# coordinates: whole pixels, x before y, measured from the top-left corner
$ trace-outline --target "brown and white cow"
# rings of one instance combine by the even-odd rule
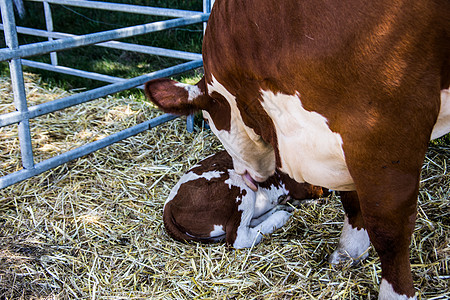
[[[450,0],[351,0],[345,1],[323,0],[314,1],[294,0],[216,0],[203,41],[204,77],[196,86],[187,86],[168,80],[155,80],[146,85],[147,97],[168,113],[187,114],[200,110],[233,159],[235,172],[250,175],[254,181],[262,182],[279,168],[296,180],[340,191],[346,216],[338,250],[332,256],[331,261],[338,264],[344,251],[358,257],[370,240],[380,257],[382,272],[379,299],[416,299],[409,259],[409,247],[415,221],[420,172],[429,141],[450,131]]]
[[[214,242],[225,240],[227,244],[237,248],[248,248],[259,243],[264,235],[272,233],[276,229],[281,228],[290,218],[293,207],[279,203],[279,198],[285,195],[296,200],[315,199],[328,195],[328,191],[321,188],[304,183],[298,183],[279,171],[259,185],[256,192],[247,186],[243,178],[234,171],[232,159],[226,151],[221,151],[201,161],[182,176],[169,195],[163,208],[163,220],[167,233],[176,240],[183,241]]]

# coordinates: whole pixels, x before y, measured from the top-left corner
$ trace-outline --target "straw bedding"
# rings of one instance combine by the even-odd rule
[[[376,299],[380,270],[379,259],[371,248],[369,259],[357,266],[332,267],[325,260],[337,244],[343,217],[340,201],[335,196],[302,205],[288,224],[251,249],[236,251],[221,245],[183,244],[169,238],[162,226],[162,206],[171,188],[186,170],[204,157],[221,149],[221,145],[209,131],[199,129],[196,133],[186,133],[184,120],[178,119],[8,188],[0,190],[0,299],[242,299]],[[449,177],[450,149],[446,147],[431,148],[424,163],[418,219],[413,239],[411,257],[413,275],[420,299],[448,299],[450,295],[450,242]],[[38,161],[138,123],[160,114],[156,109],[139,98],[108,97],[32,120],[35,157]],[[15,126],[0,128],[0,173],[5,174],[21,168]],[[61,97],[68,92],[46,87],[37,76],[27,75],[26,85],[31,105]],[[0,79],[0,114],[11,110],[11,88],[7,79]]]

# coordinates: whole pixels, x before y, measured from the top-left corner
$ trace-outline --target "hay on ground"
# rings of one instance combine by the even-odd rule
[[[336,246],[343,220],[342,208],[336,196],[302,207],[285,226],[253,248],[235,251],[221,245],[183,244],[172,240],[164,231],[161,217],[163,204],[170,190],[184,172],[202,158],[221,149],[221,145],[209,131],[187,133],[183,119],[176,120],[0,191],[0,299],[231,299],[376,299],[381,270],[379,260],[372,248],[368,259],[356,267],[331,267],[326,260]],[[450,255],[449,176],[448,171],[450,148],[431,148],[425,161],[419,199],[420,207],[411,249],[412,271],[420,299],[449,299]],[[44,116],[32,121],[35,160],[40,161],[161,114],[155,108],[139,99],[106,98]],[[15,126],[0,128],[0,173],[5,174],[21,168]],[[65,91],[45,87],[36,76],[28,75],[26,86],[32,105],[67,95]],[[13,111],[11,89],[7,79],[0,79],[0,113]]]

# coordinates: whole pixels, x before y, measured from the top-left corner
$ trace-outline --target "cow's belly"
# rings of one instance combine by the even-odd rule
[[[281,170],[289,175],[299,182],[307,182],[314,185],[323,186],[330,189],[343,191],[356,189],[345,162],[345,158],[342,146],[342,140],[339,134],[331,131],[327,124],[327,119],[317,113],[305,110],[302,106],[299,95],[293,95],[275,94],[270,91],[262,91],[263,100],[261,104],[272,119],[274,123],[276,130],[278,145],[282,166]]]
[[[446,89],[441,91],[441,101],[440,112],[436,123],[433,129],[431,139],[434,139],[446,134],[446,133],[450,132],[450,89]]]

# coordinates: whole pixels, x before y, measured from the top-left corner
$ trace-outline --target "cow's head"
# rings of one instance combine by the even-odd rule
[[[147,82],[145,86],[145,91],[148,98],[165,112],[181,115],[187,115],[201,110],[211,129],[221,142],[232,158],[235,171],[242,176],[250,188],[257,190],[257,182],[263,182],[275,172],[275,157],[273,147],[252,129],[244,123],[241,113],[236,103],[235,97],[219,84],[212,86],[206,86],[204,78],[195,85],[186,85],[167,79],[158,79]]]

